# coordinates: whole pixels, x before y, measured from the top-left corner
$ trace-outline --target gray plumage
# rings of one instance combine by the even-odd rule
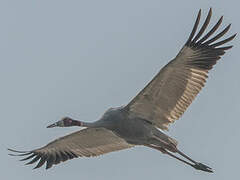
[[[229,31],[230,25],[212,38],[211,37],[222,23],[223,17],[221,17],[214,27],[202,37],[210,21],[212,10],[210,9],[205,21],[197,34],[196,33],[199,24],[201,13],[200,9],[192,31],[186,43],[175,58],[166,65],[160,71],[146,87],[127,105],[122,107],[109,109],[100,120],[92,123],[88,123],[72,119],[67,117],[47,127],[55,127],[81,126],[87,128],[57,139],[43,147],[30,151],[18,151],[11,149],[8,150],[21,154],[9,154],[12,155],[28,156],[21,160],[31,160],[26,164],[31,164],[38,161],[36,168],[40,167],[46,162],[47,169],[54,165],[72,158],[96,156],[110,152],[130,148],[137,145],[142,145],[156,149],[177,159],[199,170],[209,172],[213,172],[211,168],[188,157],[177,148],[177,141],[163,133],[159,128],[164,131],[168,129],[169,124],[180,118],[204,85],[208,76],[208,72],[216,63],[225,52],[233,46],[220,46],[234,39],[236,34],[226,39],[216,42],[220,38]],[[174,152],[183,157],[187,160],[182,159],[178,156],[174,155]]]

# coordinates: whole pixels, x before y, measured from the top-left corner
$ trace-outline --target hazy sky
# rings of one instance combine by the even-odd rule
[[[177,139],[181,150],[197,161],[205,163],[215,170],[214,174],[197,171],[157,151],[143,147],[138,147],[109,154],[94,158],[80,158],[65,162],[46,171],[44,168],[32,171],[33,166],[25,166],[15,158],[7,155],[7,147],[23,150],[30,150],[41,146],[56,138],[79,128],[62,128],[46,129],[46,126],[66,116],[91,122],[98,119],[108,108],[127,104],[167,62],[175,56],[187,39],[194,23],[198,10],[202,8],[204,18],[210,7],[214,8],[211,26],[224,14],[223,26],[233,23],[229,35],[240,31],[239,3],[235,0],[203,0],[199,1],[185,0],[177,1],[143,0],[123,0],[119,1],[109,0],[90,0],[86,1],[76,0],[63,1],[59,0],[1,0],[0,5],[0,110],[2,119],[0,135],[1,139],[1,179],[13,180],[18,179],[30,180],[51,179],[117,180],[134,179],[142,180],[171,179],[217,180],[222,179],[239,179],[239,154],[240,150],[239,133],[240,120],[238,115],[240,107],[240,76],[239,69],[240,65],[239,54],[240,46],[238,37],[231,43],[235,47],[227,52],[211,73],[206,86],[180,120],[170,127],[168,134]]]

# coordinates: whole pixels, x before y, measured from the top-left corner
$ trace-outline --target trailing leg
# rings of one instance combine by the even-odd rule
[[[192,162],[192,163],[189,162],[185,160],[180,158],[177,156],[173,154],[167,150],[161,147],[153,145],[145,145],[151,148],[153,148],[158,150],[165,154],[167,154],[172,157],[192,167],[198,170],[202,170],[203,171],[212,173],[214,171],[211,168],[201,163],[199,163],[193,160],[183,153],[177,149],[176,152],[177,153],[184,157],[185,158]]]
[[[195,161],[185,154],[179,150],[177,150],[178,155],[179,154],[183,157],[194,163],[194,165],[192,167],[196,168],[195,169],[204,171],[213,173],[212,167],[211,169],[209,166],[208,166],[201,163]]]

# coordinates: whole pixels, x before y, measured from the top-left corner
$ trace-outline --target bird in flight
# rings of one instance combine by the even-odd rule
[[[201,28],[197,31],[201,15],[201,8],[199,11],[194,25],[189,37],[177,56],[161,69],[157,75],[148,83],[146,87],[142,90],[125,106],[108,109],[99,120],[91,123],[81,121],[66,117],[55,123],[48,126],[48,128],[77,126],[86,128],[62,137],[55,140],[42,147],[29,151],[19,151],[11,149],[8,150],[15,153],[8,154],[14,156],[25,156],[21,161],[29,160],[26,164],[38,163],[34,169],[40,167],[46,162],[46,170],[55,165],[67,160],[79,157],[91,157],[140,145],[155,149],[180,161],[198,170],[209,172],[213,172],[212,168],[192,159],[178,149],[176,140],[163,133],[171,123],[180,118],[205,84],[209,72],[225,52],[225,51],[233,47],[224,45],[235,38],[236,34],[222,40],[218,40],[230,30],[230,24],[220,32],[216,33],[222,22],[223,18],[222,16],[213,27],[209,31],[205,33],[210,21],[212,14],[211,7]]]

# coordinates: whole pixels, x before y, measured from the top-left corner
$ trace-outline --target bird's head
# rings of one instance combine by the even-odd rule
[[[74,120],[68,117],[65,117],[61,119],[61,120],[54,123],[48,126],[47,127],[47,128],[58,127],[64,127],[77,126],[81,126],[81,122]]]

